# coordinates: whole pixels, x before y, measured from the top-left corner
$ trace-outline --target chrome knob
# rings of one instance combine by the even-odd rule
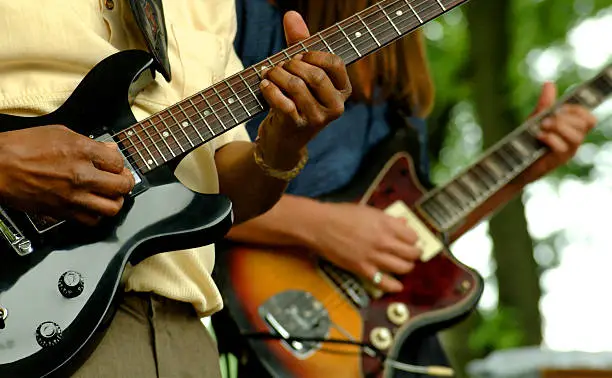
[[[410,312],[407,306],[403,303],[395,302],[387,307],[387,316],[390,322],[395,325],[400,326],[407,322],[410,316]]]
[[[66,271],[60,278],[58,282],[58,288],[61,294],[66,298],[74,298],[78,296],[83,292],[84,288],[84,281],[82,276],[78,272],[72,271]]]
[[[41,347],[50,347],[55,345],[61,341],[62,337],[62,331],[59,325],[53,322],[49,321],[43,323],[39,325],[36,331],[36,339],[38,343]]]
[[[391,345],[393,340],[392,335],[389,329],[381,327],[375,327],[370,333],[370,340],[373,346],[378,349],[382,351],[388,349]]]
[[[4,329],[6,326],[5,320],[7,319],[8,315],[8,309],[5,308],[0,306],[0,329]]]

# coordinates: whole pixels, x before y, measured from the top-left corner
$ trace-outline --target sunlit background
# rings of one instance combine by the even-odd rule
[[[544,346],[555,350],[612,351],[612,304],[608,293],[612,285],[612,244],[612,139],[602,144],[586,143],[579,149],[574,164],[595,166],[587,177],[546,177],[528,187],[523,195],[529,232],[536,243],[534,253],[537,262],[544,266],[551,265],[558,259],[558,264],[546,270],[541,277],[542,295],[540,307],[543,318]],[[563,71],[574,65],[579,67],[582,79],[590,78],[606,65],[612,63],[612,40],[604,36],[612,36],[612,6],[601,11],[594,17],[584,20],[570,30],[564,44],[544,49],[534,49],[525,58],[528,75],[535,84],[549,80],[554,81],[562,75]],[[493,310],[497,305],[496,281],[493,275],[495,265],[491,258],[492,245],[488,232],[488,222],[483,222],[454,244],[453,252],[463,262],[476,269],[488,280],[480,305],[483,310]],[[462,135],[461,144],[447,147],[441,155],[441,163],[455,172],[462,167],[453,165],[457,153],[476,157],[480,152],[481,128],[474,119],[469,105],[458,106],[454,127]],[[598,128],[605,136],[612,137],[612,101],[607,101],[595,113],[600,121]],[[434,23],[426,29],[428,38],[435,40],[445,37],[440,23]],[[435,181],[444,182],[448,174],[438,174]],[[553,247],[548,243],[537,242],[553,238]],[[516,272],[516,279],[521,280],[521,272]]]

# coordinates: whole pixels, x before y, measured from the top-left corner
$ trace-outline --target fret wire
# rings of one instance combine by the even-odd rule
[[[136,147],[132,141],[127,133],[129,131],[125,130],[122,132],[124,136],[118,143],[118,144],[125,145],[125,142],[129,142],[129,146],[125,148],[127,150],[129,154],[126,158],[132,158],[137,167],[142,170],[146,164],[143,158],[141,156],[140,159],[142,163],[140,165],[136,159],[139,156],[138,151]],[[130,152],[130,148],[135,152],[135,153]],[[122,134],[117,134],[120,135]]]
[[[397,27],[391,20],[391,24],[396,30],[397,32]],[[388,15],[384,10],[384,8],[383,7],[383,12],[388,19],[390,19]],[[219,119],[219,115],[216,113],[214,109],[213,108],[213,112],[218,119]],[[307,48],[303,43],[301,44],[305,50],[309,49]],[[225,126],[221,120],[222,127],[223,126],[225,129]],[[353,42],[349,39],[348,38],[349,43],[351,43]],[[358,52],[359,52],[359,50],[355,48],[354,50]],[[380,9],[380,4],[378,4],[377,5]],[[231,114],[231,110],[229,115],[234,115],[232,114]],[[341,28],[340,26],[341,31],[343,31]],[[327,42],[326,40],[325,43]]]
[[[452,197],[447,193],[446,188],[446,187],[439,190],[441,191],[437,193],[437,195],[441,202],[444,202],[451,212],[451,217],[456,217],[457,213],[461,213],[463,210],[461,206],[452,199]]]
[[[215,84],[212,88],[215,94],[219,99],[220,101],[224,106],[227,110],[229,114],[233,119],[236,124],[240,123],[239,122],[229,107],[226,100],[225,102],[224,100],[216,88],[216,86]]]
[[[185,131],[181,124],[173,113],[171,108],[170,110],[169,108],[168,112],[177,126],[180,131],[185,135],[187,141],[188,141],[192,148],[196,146],[194,144],[188,135]]]
[[[508,160],[502,151],[501,147],[496,149],[490,154],[496,156],[496,160],[500,163],[498,165],[500,168],[500,170],[504,170],[504,165],[506,169],[511,171],[514,166],[513,162]]]
[[[155,141],[151,135],[147,130],[148,128],[141,124],[141,128],[145,133],[153,146],[159,153],[160,157],[163,162],[167,161],[158,145]],[[156,165],[158,165],[154,155],[152,155]]]
[[[140,157],[144,165],[145,163],[147,169],[150,167],[148,162],[147,160],[141,152],[137,145],[135,144],[131,138],[131,137],[130,133],[134,134],[133,127],[129,129],[124,133],[127,135],[127,138],[131,143],[134,147],[134,149],[136,152]]]
[[[255,99],[261,110],[265,109],[264,107],[259,100],[257,96],[251,87],[241,74],[238,75],[250,92]]]
[[[191,106],[195,109],[195,113],[203,120],[204,124],[209,130],[211,134],[211,136],[214,136],[215,134],[213,130],[208,123],[206,119],[203,115],[198,107],[196,106],[191,97],[190,96],[189,101]]]
[[[460,175],[455,181],[456,182],[458,186],[462,187],[467,194],[475,201],[478,201],[478,198],[481,191],[470,184],[467,182],[471,180],[466,177],[467,173],[466,171],[464,175]]]
[[[293,58],[287,53],[286,49],[283,49],[282,52],[288,60],[290,60]]]
[[[316,34],[318,35],[320,39],[324,44],[330,53],[335,54],[333,49],[331,47],[323,37],[321,33]]]
[[[336,25],[338,28],[346,38],[349,42],[350,44],[358,55],[360,58],[362,55],[345,32],[339,24],[336,24]]]
[[[437,0],[438,5],[439,4],[443,11],[446,11],[446,9],[443,4],[442,4],[440,0]]]
[[[270,69],[275,67],[275,65],[272,61],[270,57],[269,57],[265,59],[270,65],[269,69],[270,67]]]
[[[153,164],[158,165],[156,161],[155,162],[155,158],[151,153],[149,149],[140,136],[137,130],[138,129],[135,129],[135,133],[138,139],[143,145],[146,151],[148,152],[150,159],[146,160],[145,161],[148,167],[152,165],[150,162],[155,163]],[[139,125],[141,126],[142,129],[142,125],[140,124],[136,124]]]
[[[162,132],[161,134],[155,123],[151,121],[149,121],[154,128],[156,133],[157,133],[166,145],[171,154],[175,157],[177,156],[174,152],[170,146],[167,142],[166,138],[162,135],[164,134]],[[166,161],[168,160],[167,158]]]
[[[189,125],[193,128],[200,139],[200,142],[203,142],[205,139],[201,134],[196,125],[191,119],[187,113],[180,104],[177,105],[179,109],[183,114],[185,117],[185,121],[183,122],[188,122]],[[195,112],[196,114],[197,112],[197,108]]]
[[[446,219],[449,215],[443,211],[440,211],[442,208],[435,200],[432,196],[424,203],[419,206],[421,209],[426,211],[430,216],[432,218],[441,226],[442,226],[447,222]]]
[[[527,163],[529,158],[532,154],[525,156],[518,150],[517,145],[517,140],[518,136],[514,138],[513,138],[506,143],[506,148],[509,152],[522,167],[523,166]]]
[[[414,9],[411,4],[410,4],[408,0],[404,0],[405,2],[408,6],[412,12],[416,17],[418,21],[422,24],[423,24],[423,21],[419,15]]]
[[[182,146],[182,145],[179,141],[179,140],[176,136],[173,131],[167,123],[165,119],[160,115],[160,119],[165,128],[169,131],[175,142],[179,148],[184,154],[185,150]]]
[[[372,37],[376,43],[380,48],[381,44],[376,37],[372,32],[368,26],[359,14],[357,14],[358,19],[359,19],[369,33]]]
[[[224,131],[226,130],[226,126],[225,125],[220,118],[214,108],[212,108],[206,96],[204,96],[203,92],[200,92],[200,96],[203,98],[213,115],[216,117]]]
[[[398,35],[401,35],[401,33],[395,24],[389,16],[385,10],[381,5],[379,1],[376,5],[378,6],[384,15],[385,16],[396,31]]]
[[[235,96],[241,105],[242,107],[246,112],[249,118],[250,116],[251,118],[251,112],[247,109],[242,100],[242,99],[236,92],[226,79],[223,81],[230,90],[232,92],[233,96]]]
[[[304,43],[302,42],[304,41],[299,41],[298,43],[302,48],[303,51],[307,52],[309,51],[308,47],[306,47]]]

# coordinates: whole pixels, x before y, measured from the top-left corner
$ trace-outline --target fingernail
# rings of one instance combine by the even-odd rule
[[[260,84],[262,88],[265,88],[269,86],[270,85],[270,81],[266,79],[263,79]]]
[[[548,129],[549,128],[553,125],[553,120],[550,118],[545,118],[541,123],[542,128]]]
[[[299,60],[301,60],[303,58],[303,54],[297,54],[294,58],[294,59]]]

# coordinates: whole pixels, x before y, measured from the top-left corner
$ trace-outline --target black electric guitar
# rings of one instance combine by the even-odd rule
[[[224,196],[193,193],[176,180],[172,168],[185,154],[267,109],[258,87],[263,69],[287,60],[298,53],[311,50],[328,51],[337,54],[348,64],[390,43],[467,0],[384,0],[350,18],[327,29],[142,121],[137,122],[129,107],[129,95],[135,95],[141,83],[155,74],[152,57],[146,52],[133,50],[112,55],[92,69],[60,109],[44,116],[26,118],[0,115],[0,130],[6,131],[51,124],[62,124],[77,132],[99,140],[114,140],[120,147],[137,183],[120,214],[93,228],[50,218],[40,214],[26,214],[6,208],[0,209],[0,233],[7,245],[0,253],[0,377],[23,378],[56,375],[66,376],[95,345],[107,322],[114,313],[114,299],[121,286],[121,278],[127,263],[133,264],[153,254],[209,244],[222,237],[232,224],[232,203]]]

